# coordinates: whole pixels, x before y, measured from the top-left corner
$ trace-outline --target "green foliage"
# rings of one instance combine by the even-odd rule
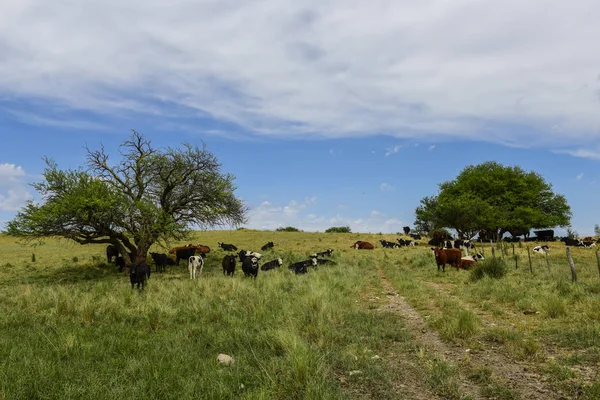
[[[600,226],[599,224],[595,224],[594,227],[594,232],[595,236],[600,236]]]
[[[297,228],[290,226],[286,226],[288,227],[280,227],[275,230],[278,232],[303,232]]]
[[[502,278],[506,275],[508,268],[505,262],[500,258],[496,257],[492,257],[476,263],[470,272],[470,279],[473,281],[477,281],[487,276],[491,278],[498,279]]]
[[[427,231],[440,227],[454,228],[461,237],[473,237],[478,230],[485,229],[497,236],[513,227],[519,227],[520,229],[539,228],[569,225],[571,211],[566,199],[563,195],[553,193],[551,185],[545,182],[542,176],[534,172],[527,172],[517,166],[507,167],[495,162],[487,162],[474,166],[468,166],[453,180],[441,183],[438,195],[423,198],[415,211],[416,217],[415,225]]]
[[[324,231],[327,233],[351,233],[351,230],[349,226],[345,226],[341,227],[331,227]]]
[[[87,150],[87,169],[61,170],[52,159],[45,158],[47,166],[43,174],[44,181],[32,184],[43,200],[41,204],[30,200],[11,222],[7,223],[7,233],[30,241],[52,236],[70,239],[80,244],[102,243],[115,245],[128,264],[130,260],[129,253],[139,262],[145,262],[148,249],[155,241],[166,245],[171,239],[180,240],[186,238],[191,226],[237,225],[245,221],[246,206],[234,196],[233,175],[221,173],[216,157],[203,148],[186,144],[181,148],[156,149],[134,130],[132,136],[119,147],[121,158],[116,165],[112,164],[104,150]]]

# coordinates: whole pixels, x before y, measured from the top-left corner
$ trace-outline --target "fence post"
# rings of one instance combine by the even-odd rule
[[[515,246],[513,241],[512,243],[512,254],[514,257],[515,253]]]
[[[575,267],[574,262],[571,256],[570,249],[569,247],[566,247],[566,252],[570,267],[572,276],[572,282],[575,283],[577,282],[577,273]]]
[[[600,249],[597,249],[595,252],[598,268],[599,276],[600,274],[600,257],[598,253],[599,253]]]
[[[490,241],[491,249],[492,253],[492,257],[496,258],[495,257],[495,251],[493,241],[491,238]]]
[[[548,271],[550,274],[550,264],[548,256],[548,252],[543,252],[545,253],[545,257]]]
[[[533,273],[532,267],[532,263],[531,259],[530,250],[529,246],[526,246],[528,254],[529,265],[530,267],[530,272]]]
[[[515,261],[515,269],[518,269],[518,255],[513,255],[513,257]]]

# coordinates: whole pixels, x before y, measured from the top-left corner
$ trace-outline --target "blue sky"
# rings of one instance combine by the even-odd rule
[[[267,229],[290,225],[311,231],[349,224],[354,231],[395,232],[414,222],[414,209],[422,197],[435,194],[439,183],[453,178],[464,166],[492,160],[541,173],[557,192],[565,195],[573,209],[572,225],[581,235],[591,234],[600,217],[596,201],[600,192],[600,53],[596,52],[600,28],[597,22],[600,2],[584,0],[569,3],[560,0],[452,2],[437,1],[303,1],[264,0],[255,2],[174,0],[167,7],[161,1],[113,0],[78,8],[67,2],[7,0],[0,18],[0,169],[0,221],[7,221],[33,192],[26,183],[40,179],[44,155],[55,159],[61,167],[75,168],[85,162],[84,144],[96,149],[102,142],[111,152],[136,128],[159,146],[204,142],[223,164],[223,170],[237,175],[238,195],[251,207],[249,227]]]

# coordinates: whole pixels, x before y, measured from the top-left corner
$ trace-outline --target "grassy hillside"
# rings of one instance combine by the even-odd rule
[[[471,281],[469,272],[447,268],[446,273],[438,273],[428,247],[381,249],[377,239],[394,240],[395,235],[337,234],[290,232],[215,231],[198,233],[188,242],[212,247],[201,279],[191,282],[183,262],[161,274],[153,273],[145,291],[131,290],[127,275],[116,272],[114,265],[106,264],[104,245],[82,246],[54,239],[34,248],[17,243],[13,237],[0,237],[0,398],[21,399],[48,398],[243,398],[254,399],[417,398],[527,398],[501,369],[483,364],[476,354],[490,350],[504,354],[512,362],[539,374],[545,383],[566,398],[600,398],[600,381],[597,370],[600,360],[600,282],[593,249],[572,249],[580,283],[572,285],[562,243],[552,243],[549,274],[544,257],[533,253],[533,275],[529,270],[525,248],[516,247],[520,266],[515,270],[511,249],[506,257],[509,266],[506,278]],[[259,251],[262,244],[274,240],[275,248],[264,253],[263,262],[282,257],[285,265],[278,271],[260,272],[256,281],[244,278],[238,265],[234,279],[222,276],[221,261],[224,252],[217,248],[217,241],[232,243],[243,249]],[[393,297],[382,283],[382,274],[449,347],[471,355],[453,360],[418,342],[420,336],[400,314],[384,307]],[[324,266],[301,277],[290,274],[285,266],[331,246],[337,266]],[[349,248],[358,239],[378,244],[375,251],[357,251]],[[234,366],[220,365],[216,359],[221,352],[235,358]],[[476,395],[460,392],[465,383],[474,387]]]

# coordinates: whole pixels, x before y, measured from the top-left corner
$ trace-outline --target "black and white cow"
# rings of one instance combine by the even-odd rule
[[[593,241],[586,241],[580,240],[578,246],[581,247],[589,248],[597,246],[595,245],[597,244]]]
[[[255,280],[256,278],[259,270],[258,259],[257,257],[252,257],[248,256],[250,257],[246,257],[242,263],[242,271],[244,272],[245,276],[253,276]]]
[[[544,254],[549,253],[549,249],[548,245],[544,245],[542,246],[536,246],[533,248],[533,252],[540,254]]]
[[[146,264],[132,264],[130,267],[130,281],[132,290],[136,284],[139,291],[144,289],[146,280],[150,278],[151,272],[150,267]]]
[[[201,254],[200,256],[190,256],[188,260],[188,268],[190,275],[190,279],[196,279],[202,272],[204,264],[204,259]]]
[[[274,247],[274,243],[271,241],[267,243],[261,247],[261,251],[265,251],[269,249]]]
[[[240,251],[238,254],[240,261],[241,262],[243,262],[246,258],[251,257],[255,257],[259,260],[262,256],[262,254],[257,252],[242,250],[240,250]]]
[[[311,256],[311,258],[323,257],[326,256],[331,257],[333,253],[334,250],[330,248],[326,250],[326,251],[314,253]]]
[[[218,242],[218,247],[222,248],[225,251],[237,251],[237,247],[235,245],[231,244],[226,244],[222,242]]]
[[[382,247],[387,248],[396,248],[400,247],[397,243],[391,242],[382,239],[380,240],[379,240],[382,246]]]
[[[278,268],[283,264],[283,262],[281,258],[280,258],[264,263],[260,268],[261,270],[266,271]]]
[[[416,242],[415,242],[412,240],[407,240],[400,238],[395,239],[397,240],[400,246],[416,246]]]
[[[422,239],[421,235],[417,234],[410,234],[410,237],[415,240],[420,240]]]
[[[315,267],[317,266],[317,259],[315,258],[311,258],[313,259],[297,262],[288,266],[288,269],[292,271],[296,274],[303,274],[307,273],[308,269],[306,269],[310,266]]]
[[[475,247],[471,242],[470,240],[462,240],[458,239],[453,242],[453,247],[459,249],[466,249],[464,248],[472,249]]]
[[[560,241],[564,242],[566,246],[578,246],[580,242],[578,239],[568,238],[570,237],[565,237],[560,240]]]

